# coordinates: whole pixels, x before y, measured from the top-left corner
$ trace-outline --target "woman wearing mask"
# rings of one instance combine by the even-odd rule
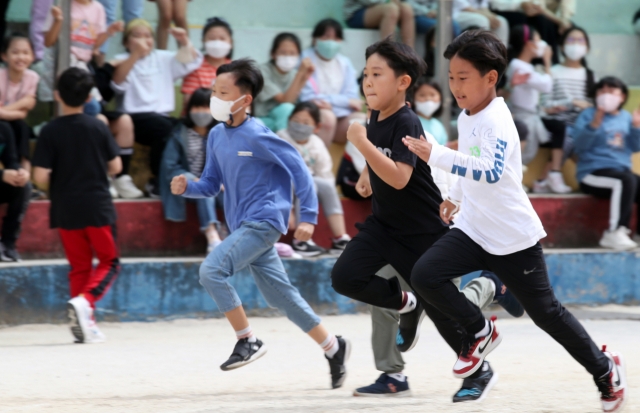
[[[300,41],[294,33],[280,33],[275,37],[271,50],[271,60],[260,67],[264,80],[264,87],[256,99],[254,106],[254,115],[262,120],[267,127],[274,131],[278,131],[286,128],[291,113],[302,89],[315,69],[309,58],[300,61],[301,50]]]
[[[216,74],[218,67],[231,61],[233,49],[232,29],[228,22],[223,18],[217,17],[212,17],[207,20],[202,31],[202,39],[204,55],[204,59],[201,66],[184,78],[181,90],[184,104],[189,103],[190,96],[197,88],[211,88],[216,78]]]
[[[339,53],[344,38],[341,24],[333,19],[326,19],[321,21],[316,25],[312,34],[312,47],[304,51],[302,55],[303,59],[308,57],[314,65],[315,69],[302,90],[300,96],[300,101],[313,101],[321,110],[321,125],[318,134],[328,147],[334,141],[338,143],[345,143],[348,126],[352,120],[362,120],[366,118],[362,110],[363,103],[359,95],[356,72],[348,58]]]
[[[513,87],[510,96],[510,106],[514,119],[525,124],[529,132],[526,145],[522,157],[523,164],[529,163],[536,155],[539,147],[551,147],[551,159],[545,171],[534,184],[534,192],[543,192],[566,193],[571,192],[571,188],[565,184],[561,172],[564,155],[563,148],[565,136],[565,126],[563,122],[555,119],[542,118],[543,112],[539,104],[540,98],[540,93],[551,93],[553,82],[550,74],[552,53],[551,49],[540,37],[537,31],[528,25],[521,25],[513,28],[510,36],[510,63],[506,72],[508,83],[516,77],[520,76],[523,80]],[[530,62],[538,58],[542,58],[544,65],[544,73],[538,73]]]
[[[186,106],[186,115],[181,124],[174,129],[163,154],[160,172],[160,193],[166,221],[182,222],[186,220],[186,198],[171,194],[170,183],[175,176],[184,175],[190,180],[198,181],[204,168],[206,156],[205,150],[207,137],[210,130],[217,123],[213,118],[210,112],[209,106],[211,95],[211,89],[199,88],[194,91]],[[190,199],[189,201],[195,202],[200,223],[200,227],[207,240],[207,254],[222,242],[218,232],[220,223],[217,218],[216,205],[222,207],[223,191],[215,198]]]
[[[601,247],[623,250],[636,248],[637,244],[629,236],[630,232],[629,228],[634,204],[640,204],[640,176],[634,174],[631,168],[631,154],[640,151],[640,107],[631,114],[622,108],[628,97],[628,88],[622,81],[614,77],[605,77],[596,84],[596,107],[587,108],[580,113],[574,127],[574,137],[575,151],[578,156],[577,176],[582,192],[601,198],[610,198],[610,217],[609,228],[605,232],[599,243]]]

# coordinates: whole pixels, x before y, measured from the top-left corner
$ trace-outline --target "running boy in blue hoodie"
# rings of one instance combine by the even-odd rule
[[[219,367],[224,371],[242,367],[266,354],[267,346],[254,335],[237,293],[228,279],[242,270],[249,269],[257,286],[269,304],[285,312],[288,318],[308,334],[322,347],[329,362],[333,388],[341,387],[346,376],[345,365],[350,353],[350,343],[344,338],[328,333],[319,318],[291,284],[273,244],[286,232],[291,206],[292,183],[300,204],[301,223],[294,234],[295,238],[304,241],[311,239],[317,219],[318,207],[312,177],[296,149],[246,114],[247,109],[263,87],[263,77],[253,60],[241,59],[218,67],[216,82],[212,89],[210,107],[213,117],[222,123],[211,130],[208,140],[206,165],[199,181],[188,181],[184,175],[175,177],[171,183],[172,193],[192,198],[213,197],[224,187],[225,217],[231,234],[207,256],[200,268],[200,281],[233,327],[238,340],[229,359]]]

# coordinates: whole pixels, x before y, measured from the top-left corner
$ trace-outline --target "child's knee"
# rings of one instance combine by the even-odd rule
[[[404,2],[400,4],[400,10],[401,18],[404,19],[414,18],[414,14],[412,6],[409,4]]]
[[[321,127],[325,129],[333,129],[336,127],[337,123],[337,118],[333,111],[329,109],[322,109],[321,112]]]
[[[332,288],[340,294],[345,295],[351,290],[350,281],[350,273],[352,273],[353,269],[341,264],[339,259],[334,266],[331,273]]]
[[[223,282],[231,275],[229,271],[216,264],[212,265],[206,263],[206,261],[201,264],[199,271],[199,280],[201,285],[212,283],[218,283]]]
[[[400,16],[401,11],[400,10],[400,6],[393,2],[389,2],[389,3],[384,4],[384,15],[388,18],[392,20],[398,20]]]

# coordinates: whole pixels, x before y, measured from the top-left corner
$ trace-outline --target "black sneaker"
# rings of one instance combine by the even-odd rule
[[[353,394],[354,396],[365,397],[406,397],[411,396],[411,394],[408,383],[408,377],[406,377],[404,382],[399,381],[391,377],[384,372],[376,381],[376,382],[370,385],[356,389]]]
[[[350,357],[351,345],[349,341],[340,336],[336,336],[339,345],[339,349],[335,355],[331,358],[329,358],[325,355],[328,361],[330,368],[331,380],[332,388],[335,389],[342,386],[346,377],[346,363]]]
[[[459,402],[472,401],[479,402],[483,400],[498,380],[498,375],[494,373],[489,364],[489,362],[485,361],[482,367],[472,375],[464,379],[462,386],[458,392],[453,397],[453,403]]]
[[[235,346],[233,352],[227,361],[220,366],[221,370],[226,371],[236,369],[252,362],[263,356],[267,351],[267,347],[262,341],[258,339],[254,342],[249,342],[247,337],[238,341]]]
[[[0,261],[5,262],[22,262],[22,260],[15,247],[8,247],[2,244],[0,244]]]
[[[304,257],[311,257],[318,256],[327,252],[325,249],[315,244],[311,239],[307,241],[300,241],[293,239],[292,246],[293,250]]]
[[[396,338],[396,343],[397,347],[400,352],[407,352],[414,348],[418,341],[420,333],[421,324],[426,314],[422,305],[418,299],[415,309],[413,311],[400,315],[399,327]]]
[[[507,288],[498,277],[496,274],[488,271],[483,271],[480,276],[485,277],[493,281],[496,287],[494,299],[497,303],[505,309],[508,313],[514,317],[521,317],[524,313],[524,309],[523,307],[516,298]]]
[[[341,254],[345,249],[348,243],[351,239],[348,235],[344,234],[341,238],[332,240],[332,246],[330,252],[333,254]]]

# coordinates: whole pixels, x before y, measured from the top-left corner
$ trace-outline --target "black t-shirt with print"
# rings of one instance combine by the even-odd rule
[[[108,128],[100,120],[83,114],[61,116],[48,123],[42,130],[39,136],[32,165],[52,170],[49,188],[51,202],[50,217],[50,228],[79,229],[91,226],[99,227],[115,223],[116,218],[115,209],[110,195],[107,177],[107,162],[112,160],[119,154],[119,149]]]
[[[372,111],[367,130],[367,136],[377,149],[396,162],[402,162],[415,168],[407,185],[402,189],[398,190],[387,184],[368,166],[372,191],[372,203],[373,215],[379,223],[383,225],[389,234],[400,239],[407,236],[411,237],[422,234],[434,234],[444,231],[447,227],[439,217],[439,208],[442,201],[442,196],[432,177],[430,167],[407,148],[402,141],[402,137],[409,136],[419,138],[424,132],[419,117],[407,106],[405,106],[383,121],[378,121],[379,111]]]

